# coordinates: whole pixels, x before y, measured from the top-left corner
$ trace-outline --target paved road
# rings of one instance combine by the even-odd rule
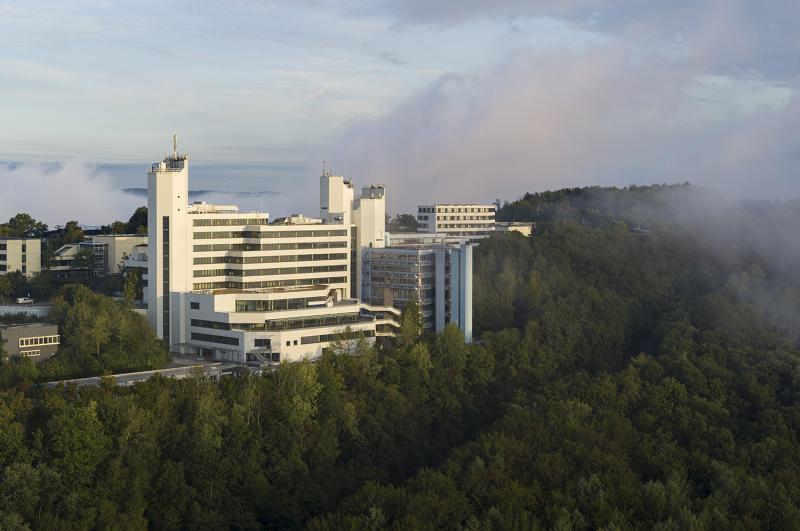
[[[236,363],[215,363],[192,365],[164,369],[111,375],[104,378],[113,378],[116,386],[129,386],[149,379],[156,375],[160,375],[169,378],[181,379],[193,376],[199,371],[203,371],[204,376],[214,381],[218,381],[223,375],[234,375],[244,368]],[[40,385],[47,387],[55,387],[61,384],[67,385],[73,383],[79,387],[99,385],[102,377],[89,377],[85,378],[47,382]]]

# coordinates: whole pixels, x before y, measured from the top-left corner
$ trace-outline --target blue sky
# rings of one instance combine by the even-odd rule
[[[475,0],[277,1],[245,0],[223,1],[0,1],[0,160],[31,163],[25,168],[6,166],[0,184],[8,192],[32,182],[61,182],[52,166],[36,162],[63,162],[92,188],[106,191],[144,184],[144,168],[169,148],[170,135],[175,131],[197,170],[193,188],[278,191],[281,200],[262,196],[235,199],[245,205],[282,213],[316,209],[315,187],[321,159],[360,183],[383,182],[389,186],[390,211],[406,211],[421,201],[512,199],[527,191],[587,184],[624,184],[688,180],[740,196],[795,197],[800,147],[794,138],[799,111],[800,12],[796,2],[724,0],[649,2],[637,0]],[[0,201],[0,219],[17,204]],[[114,215],[103,208],[92,214],[97,217]],[[115,198],[108,208],[127,208]]]

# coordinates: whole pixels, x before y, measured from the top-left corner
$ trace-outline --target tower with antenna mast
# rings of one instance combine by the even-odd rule
[[[172,136],[173,153],[159,162],[153,163],[148,173],[148,319],[160,338],[165,340],[168,344],[185,342],[185,316],[175,314],[182,312],[183,305],[170,304],[170,293],[189,291],[190,281],[187,275],[186,264],[189,255],[185,236],[187,225],[189,166],[188,155],[177,153],[177,135]]]
[[[322,172],[320,178],[320,216],[325,223],[343,223],[350,226],[354,197],[354,190],[351,181],[333,173],[329,167],[327,161],[323,160]]]

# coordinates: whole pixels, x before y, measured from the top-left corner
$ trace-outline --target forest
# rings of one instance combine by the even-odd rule
[[[129,388],[114,387],[42,389],[24,378],[10,379],[0,394],[0,529],[304,529],[313,530],[444,529],[499,530],[536,529],[677,529],[800,529],[800,406],[798,233],[800,205],[790,202],[734,201],[687,184],[672,186],[573,189],[526,195],[499,208],[498,219],[537,223],[530,239],[514,233],[495,234],[475,248],[474,318],[479,340],[468,345],[452,326],[436,337],[420,333],[419,314],[413,304],[404,314],[401,334],[389,344],[371,346],[363,341],[338,341],[316,363],[283,364],[271,373],[213,383],[194,378],[178,381],[158,378]],[[61,326],[74,330],[68,346],[89,357],[69,356],[70,370],[104,370],[124,355],[133,356],[115,367],[164,360],[148,327],[123,305],[81,288],[62,288],[55,312]],[[114,330],[106,335],[97,318]]]

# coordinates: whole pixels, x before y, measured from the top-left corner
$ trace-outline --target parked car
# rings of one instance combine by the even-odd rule
[[[16,299],[17,304],[31,304],[35,301],[32,298],[28,297],[20,297]]]

